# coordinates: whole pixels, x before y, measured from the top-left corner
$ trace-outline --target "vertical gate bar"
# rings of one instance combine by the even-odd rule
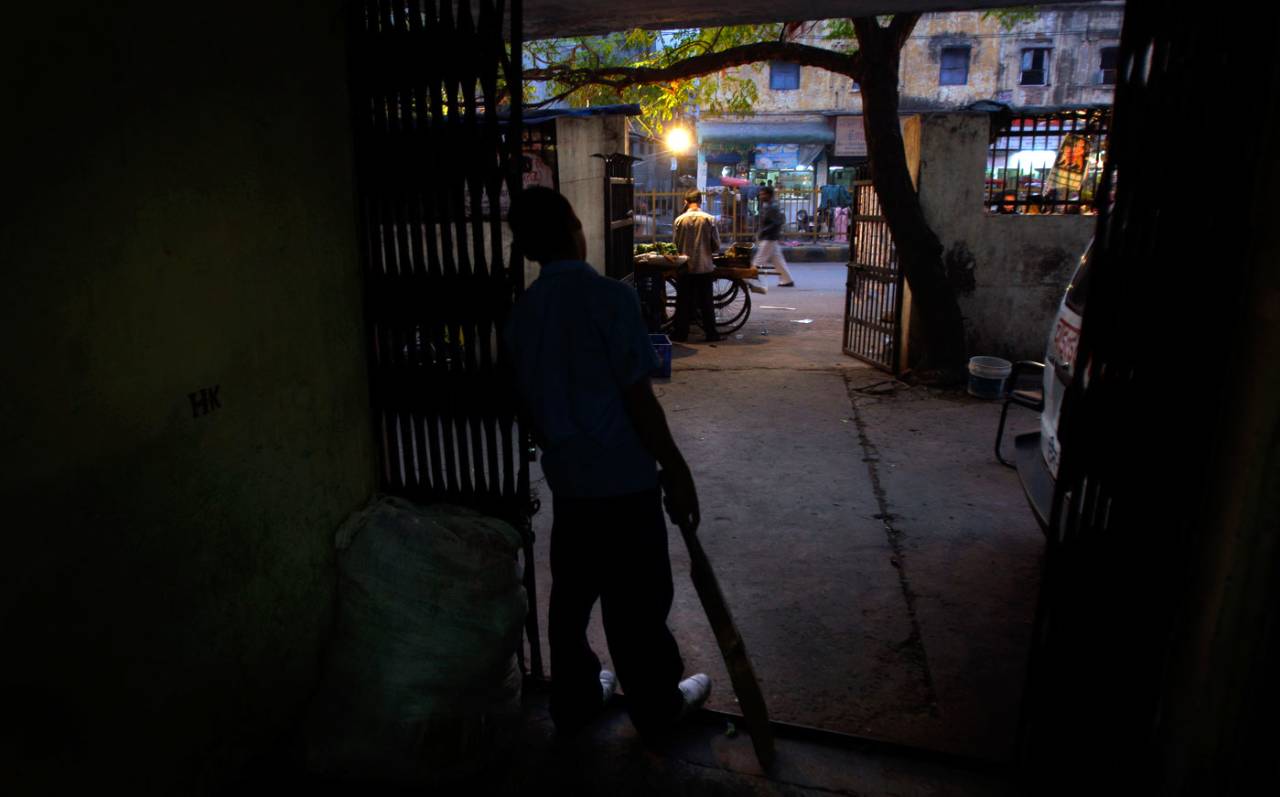
[[[425,73],[431,111],[429,163],[434,177],[426,194],[430,199],[431,233],[428,237],[429,253],[437,256],[439,295],[446,296],[456,289],[450,209],[446,184],[450,176],[448,164],[456,159],[445,154],[450,142],[446,133],[444,94],[445,90],[444,76],[450,53],[448,43],[452,35],[442,16],[451,0],[441,0],[438,7],[433,0],[428,0],[425,30],[427,37],[424,49],[430,60]],[[459,493],[457,456],[454,443],[451,397],[436,389],[433,393],[433,403],[437,410],[436,422],[443,455],[443,495],[456,498]],[[451,302],[442,300],[435,305],[432,324],[437,356],[437,373],[432,386],[452,385],[457,354],[454,344],[456,336],[451,323]]]
[[[885,240],[885,229],[881,219],[882,212],[878,196],[872,192],[873,196],[872,202],[877,218],[871,225],[873,233],[873,251],[869,271],[869,283],[874,293],[868,298],[867,311],[864,316],[867,323],[865,331],[868,355],[872,362],[879,363],[879,357],[875,345],[877,340],[874,327],[879,307],[881,287],[879,270],[886,255]]]
[[[519,188],[518,161],[511,153],[520,151],[520,4],[479,0],[479,7],[454,6],[452,0],[358,0],[349,7],[356,172],[366,286],[366,330],[370,355],[371,396],[380,454],[381,486],[420,500],[454,499],[502,516],[520,526],[526,537],[526,587],[535,608],[529,512],[526,434],[518,423],[513,398],[498,377],[504,359],[500,338],[514,296],[523,288],[522,263],[514,253],[504,254],[503,198]],[[543,674],[536,608],[526,620],[534,674]],[[498,111],[500,84],[512,88],[511,134],[504,139]],[[512,54],[507,55],[503,27],[510,18]]]
[[[430,274],[431,251],[434,240],[428,238],[427,231],[430,221],[423,197],[422,187],[427,178],[428,169],[423,153],[429,146],[425,89],[420,74],[414,71],[408,74],[402,93],[408,114],[405,120],[403,133],[406,163],[403,200],[409,238],[409,256],[416,300],[422,302],[420,315],[414,319],[413,340],[417,350],[417,362],[413,363],[415,373],[414,430],[420,466],[419,489],[426,495],[434,495],[439,491],[440,468],[439,440],[436,431],[436,407],[432,389],[436,382],[436,348],[430,324],[434,287]],[[408,0],[402,27],[407,42],[416,49],[424,37],[420,0]]]
[[[847,288],[850,307],[847,333],[849,353],[856,353],[855,335],[857,320],[856,316],[857,312],[856,302],[860,279],[860,272],[855,268],[848,277],[851,283]],[[855,267],[861,262],[863,242],[861,240],[861,223],[856,220],[857,216],[862,213],[865,203],[862,197],[862,186],[855,186],[854,196],[855,206],[850,245]]]
[[[876,289],[876,297],[872,303],[872,311],[869,318],[869,334],[872,345],[872,358],[880,365],[884,365],[884,339],[879,327],[884,311],[884,266],[890,256],[890,235],[888,235],[888,225],[883,221],[884,209],[877,200],[876,213],[882,218],[876,221],[876,265],[873,272]]]
[[[408,464],[411,459],[412,442],[409,427],[412,422],[406,409],[404,397],[406,384],[403,351],[407,345],[402,328],[394,325],[391,339],[395,353],[392,355],[389,370],[392,377],[390,382],[397,397],[391,401],[395,419],[394,428],[397,452],[395,461],[399,468],[400,477],[399,486],[407,492],[411,492]]]
[[[522,529],[525,538],[524,561],[525,570],[524,578],[530,609],[526,617],[526,635],[530,648],[531,675],[540,681],[544,676],[537,608],[536,587],[536,572],[533,561],[533,535],[530,522],[526,520]],[[508,85],[512,87],[510,93],[513,98],[521,97],[523,84],[522,75],[522,0],[510,0],[511,57],[508,61]],[[528,466],[533,440],[522,424],[519,431],[520,455],[519,494],[527,498],[531,497]],[[523,290],[522,261],[513,247],[511,266],[513,277],[519,272],[517,293]],[[518,133],[522,122],[521,103],[514,100],[511,104],[511,125]],[[518,190],[520,179],[513,166],[508,172],[511,196]],[[530,515],[535,507],[530,503]]]
[[[483,501],[488,491],[482,412],[486,400],[484,358],[482,353],[488,342],[479,340],[483,318],[490,312],[487,303],[489,296],[483,289],[487,274],[484,268],[483,223],[476,171],[474,167],[465,170],[459,186],[464,204],[461,208],[461,220],[469,234],[469,246],[467,284],[470,309],[465,318],[463,337],[470,377],[467,381],[469,397],[466,406],[466,431],[470,444],[471,469],[470,473],[476,498]],[[459,3],[457,16],[458,32],[456,43],[465,55],[458,61],[464,67],[459,74],[459,89],[463,113],[461,121],[466,144],[463,150],[467,164],[483,163],[480,147],[483,142],[477,116],[475,74],[479,57],[483,54],[479,46],[469,3]]]
[[[846,278],[846,319],[842,345],[848,354],[887,370],[894,370],[901,315],[902,294],[896,249],[873,184],[859,181],[853,187],[853,212],[848,235],[850,243],[850,269]]]
[[[445,183],[452,243],[449,254],[453,256],[455,301],[448,307],[449,333],[458,356],[454,358],[455,372],[449,403],[449,414],[457,457],[457,477],[461,500],[468,502],[474,499],[468,416],[473,400],[472,362],[474,335],[465,322],[474,316],[476,307],[468,245],[465,194],[465,168],[468,164],[464,158],[449,157]],[[446,146],[450,153],[468,153],[470,143],[464,115],[460,67],[464,63],[458,52],[469,48],[460,28],[460,18],[470,5],[459,4],[459,17],[454,17],[453,0],[445,0],[440,4],[442,28],[449,33],[445,51],[449,55],[444,64]]]
[[[480,7],[479,30],[480,56],[477,60],[480,71],[479,81],[483,99],[482,146],[480,156],[486,167],[483,173],[482,189],[490,212],[478,221],[481,230],[488,226],[490,249],[484,290],[486,311],[482,332],[482,365],[487,375],[487,391],[497,395],[504,387],[497,375],[501,354],[493,349],[499,342],[497,327],[505,317],[510,295],[503,291],[503,265],[501,258],[500,191],[494,190],[499,184],[502,166],[501,159],[502,146],[497,125],[497,72],[500,62],[505,58],[500,23],[489,0],[482,0]],[[496,506],[505,505],[499,450],[499,419],[496,411],[485,412],[484,420],[489,476],[489,500]]]
[[[385,104],[386,122],[383,145],[388,155],[383,161],[388,167],[381,174],[384,211],[380,223],[389,261],[385,278],[394,295],[401,296],[410,288],[412,269],[409,253],[405,251],[408,241],[404,200],[403,156],[405,152],[403,106],[400,89],[401,76],[397,75],[385,84]],[[414,385],[409,368],[409,353],[414,341],[401,305],[397,302],[392,320],[392,349],[389,360],[396,395],[392,402],[395,407],[398,459],[401,470],[401,486],[410,494],[418,487],[410,477],[414,446],[412,402]],[[392,12],[388,7],[386,13],[389,20]]]
[[[882,364],[886,364],[885,336],[880,327],[883,321],[887,307],[888,295],[888,282],[886,278],[886,271],[891,252],[887,224],[882,223],[882,258],[877,264],[877,279],[878,289],[874,321],[876,325],[875,341],[876,360]]]
[[[510,101],[509,121],[501,180],[506,187],[509,199],[514,197],[522,185],[522,144],[524,133],[521,103],[513,100],[522,93],[522,24],[520,0],[511,0],[509,16],[511,39],[508,45],[509,53],[501,62],[502,72]],[[531,605],[536,606],[534,576],[532,566],[532,534],[530,530],[530,517],[536,511],[532,504],[528,476],[530,449],[523,424],[513,406],[504,423],[504,488],[508,489],[514,501],[524,503],[516,508],[523,521],[520,527],[525,539],[524,555],[526,562],[524,578]],[[524,291],[523,258],[513,245],[507,256],[508,260],[503,265],[503,276],[508,282],[508,296],[516,297]],[[530,647],[538,649],[540,641],[537,632],[536,609],[530,612],[534,630]],[[503,17],[504,0],[495,0],[499,28]],[[541,678],[541,663],[539,655],[536,659],[536,676]],[[495,216],[500,216],[500,204],[494,203]],[[508,355],[505,348],[500,348],[500,355],[505,359]],[[495,225],[500,228],[501,220],[495,220]]]
[[[376,0],[376,8],[377,30],[380,33],[386,33],[390,27],[390,0]]]
[[[475,12],[425,0],[359,0],[349,7],[354,127],[361,247],[366,265],[366,308],[371,384],[384,485],[426,499],[470,497],[495,509],[518,496],[513,455],[520,446],[510,432],[516,420],[495,378],[501,353],[494,346],[515,289],[512,267],[503,264],[501,206],[505,171],[513,165],[505,151],[518,148],[517,140],[503,142],[498,131],[498,68],[519,80],[517,59],[506,56],[502,30],[506,4],[483,3]],[[500,446],[500,426],[508,438]],[[514,466],[502,468],[504,456]]]
[[[443,285],[438,223],[440,218],[437,201],[433,142],[438,142],[437,125],[439,119],[438,90],[433,78],[438,72],[438,55],[430,45],[436,23],[436,14],[433,0],[412,0],[410,28],[414,34],[421,72],[415,75],[415,101],[418,112],[416,131],[420,144],[415,153],[418,170],[415,181],[415,195],[421,218],[418,232],[424,248],[424,300],[423,340],[427,357],[428,380],[424,390],[424,424],[431,463],[430,488],[434,496],[447,493],[450,469],[441,434],[442,401],[436,388],[448,377],[442,361],[447,355],[440,310]]]
[[[882,303],[882,311],[879,321],[882,327],[880,338],[883,342],[883,365],[891,372],[896,373],[893,364],[894,340],[893,333],[884,329],[892,330],[896,326],[893,321],[895,317],[894,309],[899,295],[895,281],[896,275],[896,249],[893,245],[891,232],[886,221],[886,233],[888,252],[884,274],[884,297]]]

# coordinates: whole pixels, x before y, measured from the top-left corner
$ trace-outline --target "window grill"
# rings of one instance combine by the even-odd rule
[[[800,65],[795,63],[776,61],[770,63],[770,90],[799,90],[800,78]]]
[[[990,214],[1025,214],[1029,215],[1092,214],[1104,164],[1111,113],[1110,108],[1092,107],[1037,113],[1017,113],[995,137],[989,149],[986,171],[986,208]]]
[[[939,82],[942,86],[967,84],[970,56],[970,48],[966,46],[950,46],[942,48]]]
[[[1097,76],[1097,83],[1101,85],[1115,85],[1117,81],[1119,47],[1102,47],[1099,52],[1099,70]]]
[[[1024,86],[1041,86],[1048,85],[1048,48],[1026,48],[1022,50],[1020,84]]]

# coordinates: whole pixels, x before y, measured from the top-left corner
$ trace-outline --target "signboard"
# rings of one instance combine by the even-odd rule
[[[837,157],[864,157],[868,156],[863,118],[861,115],[846,115],[836,117],[835,139],[833,155]],[[906,122],[914,115],[899,115],[899,129],[905,131]]]
[[[799,145],[793,144],[758,144],[755,149],[754,167],[759,170],[794,170],[798,167]]]
[[[833,154],[838,157],[847,156],[861,157],[867,155],[865,133],[862,116],[858,115],[845,115],[836,117],[835,141]]]

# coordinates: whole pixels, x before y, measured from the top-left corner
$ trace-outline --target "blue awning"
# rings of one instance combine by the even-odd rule
[[[749,144],[830,144],[835,142],[835,133],[829,125],[820,121],[806,122],[705,122],[697,124],[699,142],[711,142]]]

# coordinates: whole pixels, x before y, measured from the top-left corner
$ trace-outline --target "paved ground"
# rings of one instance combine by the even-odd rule
[[[697,343],[677,348],[673,378],[656,385],[674,431],[697,477],[703,512],[702,539],[747,642],[774,719],[893,742],[888,744],[781,736],[776,767],[766,775],[755,761],[748,736],[706,712],[655,748],[642,745],[621,706],[614,706],[572,740],[555,737],[543,692],[526,692],[521,737],[509,760],[494,761],[479,779],[432,793],[649,795],[995,795],[1020,793],[1007,765],[1013,741],[1043,542],[1011,472],[994,461],[990,448],[999,407],[958,393],[907,387],[839,353],[844,268],[834,265],[792,265],[798,289],[774,289],[761,299],[741,336],[714,346]],[[691,583],[683,543],[671,530],[676,597],[670,620],[690,671],[708,671],[716,681],[710,707],[737,713],[728,678]],[[424,788],[317,780],[298,771],[297,738],[261,760],[230,793],[421,794]],[[541,613],[545,635],[550,508],[536,518]],[[609,658],[597,617],[591,640],[606,662]],[[1012,431],[1032,426],[1032,416],[1016,416]]]
[[[702,539],[745,637],[775,719],[991,759],[1007,759],[1013,741],[1043,541],[1018,488],[1015,474],[996,463],[989,449],[1000,407],[962,394],[906,387],[840,353],[844,268],[833,265],[792,265],[798,287],[756,296],[751,320],[738,336],[716,345],[676,345],[673,378],[655,385],[677,438],[696,475],[703,511]],[[710,706],[734,712],[732,693],[712,635],[687,576],[687,558],[675,529],[670,541],[678,591],[670,621],[690,671],[708,671],[717,683]],[[549,507],[535,519],[543,625],[550,581],[547,565],[550,514]],[[592,645],[608,659],[597,616]],[[1034,423],[1028,414],[1014,419],[1012,432]]]
[[[748,736],[729,729],[723,720],[705,716],[684,726],[657,747],[645,747],[635,734],[622,708],[610,710],[586,732],[567,740],[556,738],[542,696],[532,695],[527,706],[528,723],[513,767],[502,783],[491,790],[500,794],[626,795],[833,795],[928,795],[932,797],[988,797],[1019,793],[1008,769],[979,767],[881,746],[857,745],[832,746],[787,738],[776,739],[777,759],[767,775],[756,762]]]

